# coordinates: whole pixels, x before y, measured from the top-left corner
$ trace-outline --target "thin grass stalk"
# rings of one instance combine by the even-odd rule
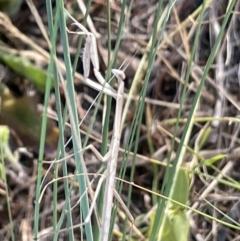
[[[71,204],[70,202],[73,183],[69,187],[68,179],[64,177],[64,187],[65,199],[66,201],[62,210],[62,212],[58,221],[55,227],[55,231],[54,240],[52,241],[57,241],[58,239],[58,235],[60,232],[65,216],[66,214],[67,218],[67,222],[68,228],[69,226],[71,230],[67,230],[69,231],[69,237],[71,237],[73,232],[71,228],[73,224],[72,223]],[[56,92],[56,86],[58,85],[57,82],[55,87],[56,103],[56,107],[58,116],[59,130],[59,141],[57,153],[57,161],[59,159],[58,158],[65,159],[66,157],[64,141],[64,129],[65,123],[64,125],[67,115],[67,108],[64,109],[64,112],[62,117],[61,104],[59,88]],[[68,176],[66,160],[63,160],[62,163],[63,176],[66,177]],[[54,196],[57,196],[57,193],[54,192]],[[58,163],[54,165],[58,166]]]
[[[130,143],[127,145],[130,147],[132,146],[133,138],[135,134],[132,133],[136,133],[133,161],[130,177],[130,182],[133,181],[134,174],[135,168],[134,169],[138,146],[140,130],[140,125],[142,118],[144,105],[144,101],[149,80],[151,72],[157,51],[159,45],[162,38],[163,32],[165,28],[170,12],[171,9],[173,5],[174,1],[170,2],[169,5],[168,11],[167,11],[161,16],[163,2],[161,0],[158,5],[158,6],[155,19],[154,28],[153,34],[150,41],[151,45],[147,45],[150,49],[150,51],[148,57],[148,65],[147,72],[145,77],[144,84],[142,90],[140,94],[140,99],[138,103],[136,116],[134,118],[134,123],[130,132],[131,134],[130,139],[129,137]],[[130,205],[131,199],[132,188],[130,185],[128,192],[128,196],[127,207],[131,206]],[[124,237],[125,235],[126,225],[126,221],[125,223],[124,232]],[[156,44],[157,37],[157,34],[159,34],[158,40]],[[160,28],[160,26],[162,27],[160,33],[158,33]],[[135,132],[136,127],[137,125],[137,132]]]
[[[111,69],[115,67],[118,55],[120,44],[122,37],[123,31],[125,24],[125,9],[127,5],[127,0],[124,0],[122,3],[120,18],[117,35],[117,40],[115,44],[114,52],[113,53],[112,59],[110,62],[111,44],[111,27],[110,8],[110,4],[109,6],[107,12],[108,10],[108,35],[109,39],[108,44],[108,62],[106,80],[110,79],[111,71]],[[110,115],[111,113],[112,97],[107,96],[107,109],[106,111],[104,124],[103,131],[103,136],[101,148],[101,153],[104,154],[107,152],[108,137],[109,125]],[[109,239],[111,239],[112,235],[113,226],[115,222],[116,214],[116,213],[115,209],[112,213],[112,218],[110,230],[109,235]],[[103,196],[101,191],[101,195],[99,200],[103,200]],[[109,187],[104,187],[107,188]]]
[[[180,166],[181,162],[177,160],[182,160],[183,158],[184,153],[185,149],[186,141],[188,141],[189,136],[191,131],[190,132],[193,122],[193,117],[195,113],[197,105],[199,101],[202,90],[204,86],[207,75],[212,63],[214,59],[218,48],[222,39],[226,25],[230,16],[230,15],[236,1],[232,1],[229,7],[224,19],[219,33],[213,47],[204,70],[204,72],[194,99],[189,115],[189,117],[185,126],[181,140],[178,149],[175,160],[173,166],[174,167],[175,165],[175,168],[176,172],[177,170]],[[172,187],[171,190],[167,185],[167,191],[169,191],[169,193],[164,192],[164,195],[169,196],[168,194],[172,195],[171,194]],[[174,183],[173,174],[175,173],[171,173],[171,174],[170,180],[173,180],[173,184],[176,184]],[[205,1],[204,1],[202,10],[204,10]],[[158,236],[158,240],[159,240],[161,236],[159,234]],[[171,169],[171,172],[173,170],[175,169]],[[155,215],[159,217],[157,214]]]
[[[88,110],[88,113],[96,101],[97,98],[97,102],[92,115],[90,121],[85,138],[82,148],[84,149],[87,145],[89,139],[89,135],[93,128],[93,125],[96,119],[97,114],[99,109],[100,104],[102,100],[103,94],[100,92],[92,103]],[[93,222],[93,235],[94,240],[98,240],[100,236],[100,229],[99,222],[95,219],[95,215],[94,217]],[[97,210],[101,213],[102,199],[103,201],[102,193],[100,192],[98,200],[99,200],[96,205]],[[78,165],[80,164],[76,164],[76,169],[78,169]],[[81,41],[79,41],[78,44],[81,45]],[[75,59],[79,59],[77,55]],[[81,122],[79,125],[79,129],[80,128]],[[79,45],[78,48],[79,49],[80,49]],[[85,16],[86,18],[86,15]],[[74,179],[75,181],[75,178]]]
[[[84,144],[83,143],[83,148],[86,146],[89,138],[88,135],[91,131],[93,126],[94,121],[95,121],[98,110],[103,96],[101,92],[98,96],[99,96],[96,107],[95,106],[94,112],[91,118],[89,127],[88,128],[87,133]],[[94,240],[97,240],[100,236],[100,231],[99,226],[97,220],[94,221],[93,230]],[[96,205],[98,210],[101,215],[102,212],[102,203],[103,197],[102,192],[100,192],[98,200],[99,200]],[[80,36],[78,44],[78,51],[75,58],[74,65],[75,66],[74,71],[76,68],[75,64],[76,65],[80,51],[82,42],[83,36]],[[83,26],[86,22],[87,18],[88,17],[91,4],[91,1],[88,1],[87,8],[87,10],[84,17],[83,24]],[[108,142],[108,138],[103,138],[103,141],[106,145]],[[107,12],[109,17],[110,11],[110,5]],[[111,51],[109,51],[108,53],[108,57],[110,60],[110,55]],[[109,41],[110,47],[111,50],[111,41]],[[107,4],[108,6],[108,1]],[[111,27],[111,22],[110,25]]]
[[[103,98],[104,98],[104,102],[106,102],[106,106],[107,106],[105,115],[104,113],[103,116],[102,120],[103,130],[103,134],[101,148],[101,153],[103,156],[107,153],[108,149],[108,138],[109,126],[109,122],[111,111],[112,97],[105,95],[103,96],[101,93],[99,100],[99,101]],[[106,80],[110,79],[111,71],[111,67],[110,63],[111,57],[111,14],[110,1],[107,1],[106,7],[107,13],[107,26],[108,44],[107,42],[108,47],[108,51],[107,68]],[[103,216],[103,209],[104,191],[104,185],[103,185],[100,191],[98,200],[97,204],[97,208],[101,217]],[[95,240],[99,239],[101,235],[101,234],[100,230],[96,227],[95,226],[94,232],[94,236]],[[109,84],[112,86],[112,83]],[[107,187],[105,187],[105,188],[109,188]]]
[[[54,84],[56,100],[56,107],[58,116],[59,136],[59,145],[56,158],[65,158],[66,156],[65,152],[64,137],[64,127],[65,127],[62,115],[60,95],[59,88],[58,78],[56,66],[53,64]],[[59,11],[58,7],[55,16],[55,22],[53,27],[53,22],[51,5],[49,6],[47,5],[48,20],[50,32],[52,49],[54,56],[56,56],[56,50],[55,46],[59,20]],[[57,191],[58,193],[57,186],[57,182],[54,182],[53,197],[53,211],[54,209],[53,217],[54,221],[53,224],[53,228],[55,232],[54,239],[57,240],[60,227],[62,226],[62,222],[61,224],[57,225]],[[64,216],[67,215],[67,222],[69,228],[73,225],[72,220],[71,208],[70,199],[66,198],[66,201],[63,212]],[[70,187],[69,189],[68,179],[64,179],[64,186],[65,196],[68,197],[68,193],[72,192]],[[68,175],[66,162],[65,159],[62,163],[63,175],[66,176]],[[54,164],[54,178],[56,179],[58,176],[58,164]],[[69,238],[74,236],[73,230],[69,229]]]
[[[123,31],[125,25],[127,20],[125,14],[126,16],[125,11],[127,2],[128,1],[124,0],[122,4],[121,10],[120,21],[120,25],[118,29],[117,38],[113,55],[112,61],[110,65],[111,66],[115,66],[117,58],[119,48]],[[114,203],[114,209],[112,212],[112,220],[110,228],[111,230],[111,235],[112,233],[112,232],[114,224],[114,220],[116,219],[117,209],[117,200],[115,200]],[[123,166],[127,167],[124,164],[124,162],[122,162],[122,166],[119,175],[120,178],[124,178],[125,174],[125,173],[123,170]],[[116,186],[116,190],[117,190],[119,194],[121,193],[122,185],[117,182]],[[134,0],[132,0],[129,7],[128,12],[130,15],[131,8]],[[122,237],[122,241],[123,240],[126,238],[124,234]],[[122,121],[121,126],[123,126],[123,122]],[[126,226],[126,221],[125,224]],[[125,170],[126,172],[126,169]]]
[[[112,57],[112,59],[109,63],[108,61],[107,71],[106,80],[109,80],[110,79],[111,71],[112,68],[115,68],[116,63],[118,55],[120,44],[122,37],[123,31],[125,24],[125,17],[126,19],[125,13],[125,9],[127,5],[127,0],[123,0],[122,4],[119,23],[116,41],[114,51]],[[107,106],[108,106],[105,117],[105,121],[103,131],[103,138],[101,148],[101,153],[104,154],[107,152],[107,148],[108,138],[107,139],[109,127],[110,113],[110,107],[112,102],[112,98],[108,96],[107,101]],[[109,31],[110,33],[111,23],[110,25],[111,22],[109,18],[108,21],[109,28],[108,33],[110,37]],[[109,53],[107,54],[111,53],[110,49],[109,51],[108,49]],[[112,41],[111,40],[110,38],[108,42]]]
[[[183,102],[184,104],[188,84],[191,71],[192,64],[195,54],[201,24],[203,15],[205,8],[205,0],[202,7],[202,11],[200,13],[200,20],[198,24],[197,31],[195,37],[192,51],[188,66],[187,72],[182,95],[180,102],[180,107],[178,113],[176,125],[175,124],[174,134],[172,139],[170,151],[168,157],[168,162],[165,173],[162,188],[162,192],[168,197],[170,194],[171,190],[175,190],[173,186],[172,185],[174,177],[176,180],[178,173],[176,169],[177,169],[177,164],[179,168],[183,160],[179,160],[179,156],[176,156],[175,160],[171,168],[170,167],[170,158],[174,145],[176,135],[179,124],[180,117],[182,112]],[[163,234],[164,230],[161,229],[166,226],[163,224],[166,222],[167,218],[163,213],[163,208],[164,210],[165,205],[165,201],[164,199],[160,199],[156,213],[155,217],[157,218],[156,222],[154,222],[155,226],[155,230],[159,229],[158,238],[161,238]],[[187,139],[184,143],[187,145],[188,141]],[[154,238],[153,234],[150,238]],[[184,150],[182,147],[181,152],[183,149],[184,151],[185,147],[184,145]],[[191,130],[191,128],[189,125],[189,130]],[[163,219],[163,221],[161,218],[163,214]],[[193,124],[193,121],[190,123]],[[168,212],[164,212],[166,214]],[[160,221],[161,219],[161,223],[160,225]]]
[[[112,49],[111,45],[112,47],[111,42],[111,14],[110,1],[107,1],[107,7],[106,5],[107,9],[107,29],[108,41],[109,39],[108,44],[108,55],[107,66],[111,65],[110,64],[111,58],[111,49]],[[108,68],[108,72],[109,71],[112,69]],[[109,77],[111,73],[108,73],[108,75]]]
[[[82,149],[80,134],[78,128],[78,118],[76,105],[75,100],[75,93],[74,89],[72,71],[72,67],[69,54],[69,45],[66,30],[66,26],[64,14],[64,7],[63,2],[64,1],[60,0],[56,2],[60,10],[60,30],[63,47],[64,58],[65,62],[66,70],[66,77],[67,81],[66,86],[66,98],[69,109],[69,114],[71,126],[72,140],[73,143],[74,157],[76,164],[79,164],[78,169],[76,174],[85,174],[86,167],[83,159],[83,155],[81,151],[77,152]],[[88,214],[89,210],[89,205],[88,198],[86,190],[87,190],[85,175],[77,175],[78,179],[79,188],[79,192],[80,196],[84,194],[80,202],[80,216],[83,215],[83,219],[85,220]],[[92,226],[91,221],[85,225],[86,237],[88,241],[93,240]]]
[[[152,157],[155,151],[155,150],[151,134],[152,134],[151,129],[151,124],[148,117],[150,114],[149,107],[150,106],[146,107],[147,112],[146,115],[147,132],[147,140],[150,157],[151,155]],[[159,187],[159,181],[158,179],[159,167],[156,163],[152,163],[153,178],[152,185],[152,190],[153,192],[157,192]],[[156,195],[152,195],[152,202],[153,206],[157,203],[157,199]]]
[[[39,199],[41,191],[41,187],[42,169],[43,169],[42,164],[43,159],[44,155],[44,151],[46,135],[47,119],[47,108],[50,94],[51,84],[52,71],[51,70],[52,68],[51,63],[48,67],[48,71],[46,83],[45,93],[44,104],[45,108],[43,109],[42,120],[41,132],[40,139],[39,156],[39,160],[38,164],[37,173],[36,196],[36,200],[34,214],[34,236],[37,240],[39,228],[39,218],[40,206]],[[51,53],[50,59],[51,57],[50,63],[53,62],[53,53]]]
[[[77,66],[79,58],[82,45],[83,36],[81,35],[79,38],[77,46],[77,51],[75,55],[74,61],[72,74],[74,76]],[[90,124],[88,129],[87,132],[84,144],[83,145],[83,150],[86,146],[88,141],[88,134],[91,132],[93,124],[96,118],[97,110],[98,112],[98,107],[97,107],[94,112],[93,116],[91,118]],[[70,209],[66,206],[68,206],[67,202],[66,202],[63,209],[57,228],[57,232],[59,232],[61,227],[64,220],[64,217],[66,213],[64,210],[71,210],[71,207]],[[71,193],[73,188],[73,184],[76,180],[77,182],[77,176],[75,176],[72,181],[67,193],[65,193],[66,200],[70,199]],[[83,21],[83,25],[85,26],[89,12],[91,4],[91,1],[88,1],[88,2],[85,14]],[[64,115],[66,118],[67,110],[67,106],[66,104],[64,111],[65,114]],[[76,169],[77,171],[80,167],[78,166],[81,165],[80,163],[76,163]],[[81,231],[81,235],[83,235],[83,226],[80,227]],[[99,98],[97,106],[101,105],[100,104],[100,98]],[[96,230],[94,230],[93,234],[95,235]],[[60,127],[62,125],[63,127],[63,124],[59,123]],[[65,121],[60,121],[63,123],[65,123]],[[96,225],[98,229],[100,228],[98,227],[100,226]],[[79,129],[81,124],[81,122],[79,125]],[[69,141],[73,138],[71,138],[67,141]],[[62,146],[62,149],[64,149],[64,146]],[[80,221],[82,224],[82,219]],[[59,96],[60,98],[60,94],[59,92]],[[95,228],[95,224],[94,227],[92,228]],[[65,143],[61,144],[64,145],[64,144]],[[83,216],[79,217],[82,218],[82,217]],[[59,108],[61,107],[60,105]]]
[[[60,216],[57,224],[54,231],[55,232],[54,236],[53,241],[58,241],[59,239],[58,235],[62,226],[62,224],[64,220],[65,216],[63,211],[62,214]],[[68,205],[67,201],[64,206],[64,209],[66,206],[66,209]],[[70,238],[72,237],[69,235],[69,240],[71,240]]]
[[[131,88],[128,94],[129,98],[128,96],[123,112],[122,122],[122,126],[125,121],[130,104],[131,105],[133,97],[136,93],[137,87],[139,83],[143,78],[143,74],[144,74],[147,68],[147,64],[149,56],[149,51],[151,48],[155,43],[153,39],[153,35],[152,35],[147,45],[146,50],[147,50],[143,56],[139,64],[136,72],[133,79]],[[154,27],[154,31],[160,31],[160,29],[162,26],[164,20],[163,18],[159,16],[159,18],[155,18],[155,24],[156,22],[159,23],[155,26]],[[160,0],[158,4],[158,8],[156,9],[159,9],[159,6],[162,6],[163,2],[164,1]]]
[[[7,180],[6,175],[6,170],[4,158],[5,158],[5,150],[2,144],[0,142],[0,161],[1,169],[0,168],[1,175],[2,180],[3,178],[3,183],[4,183],[6,188],[5,189],[6,202],[7,206],[7,210],[9,221],[9,226],[11,238],[12,241],[15,241],[14,228],[12,216],[12,214],[10,202],[8,188]]]
[[[190,58],[188,65],[187,71],[184,83],[184,87],[182,93],[181,99],[180,102],[180,106],[176,120],[176,121],[173,138],[172,139],[171,148],[168,157],[168,165],[169,165],[171,160],[170,159],[171,154],[174,147],[174,144],[180,120],[185,99],[186,99],[187,88],[189,81],[189,80],[191,73],[192,68],[192,64],[194,60],[195,55],[200,33],[201,25],[205,8],[205,0],[202,5],[202,9],[201,10],[197,28],[194,40]],[[165,189],[166,182],[167,183],[171,181],[172,180],[166,179],[164,177],[163,185],[163,189]],[[192,125],[194,122],[194,116],[190,117],[192,118]],[[184,148],[186,149],[188,141],[186,144],[185,142]],[[169,168],[167,168],[167,173],[169,170]],[[177,156],[175,160],[179,159],[177,158]],[[168,177],[168,174],[165,176]]]
[[[46,7],[47,13],[48,23],[50,38],[50,44],[51,44],[54,56],[55,56],[55,48],[56,34],[55,32],[55,39],[54,36],[54,29],[55,29],[57,33],[57,27],[53,28],[53,26],[52,6],[50,2],[46,2]],[[57,182],[54,182],[53,187],[53,228],[54,232],[56,230],[57,222],[57,197],[58,197],[57,193],[57,189],[58,187]],[[55,67],[53,72],[54,80],[54,84],[57,83],[57,86],[55,86],[55,89],[58,88],[58,81],[56,69]],[[54,178],[57,179],[58,177],[58,164],[54,165]],[[59,14],[58,10],[55,17],[55,25],[58,24],[58,18]],[[60,155],[57,155],[57,159],[58,157]]]
[[[83,150],[86,146],[89,138],[89,133],[91,132],[93,125],[94,121],[95,121],[98,110],[100,105],[101,99],[101,93],[99,93],[96,98],[92,103],[88,111],[90,110],[96,101],[97,97],[98,99],[98,100],[92,116],[90,122],[86,135],[85,140],[83,146]],[[73,188],[73,184],[76,180],[77,182],[77,175],[75,175],[72,180],[71,184],[69,188],[69,192],[65,194],[65,196],[66,200],[70,199],[70,196]],[[94,223],[93,230],[94,240],[97,240],[97,236],[98,237],[100,236],[96,234],[99,233],[99,226],[97,221],[95,226],[95,224]],[[64,217],[66,212],[64,211],[63,210],[57,227],[57,232],[59,232],[62,225],[62,223],[64,219],[63,217]],[[76,169],[77,171],[80,167],[79,168],[80,163],[76,163]],[[67,208],[66,202],[63,209],[64,210],[68,209]],[[68,111],[66,107],[64,112]],[[82,225],[79,229],[83,229]],[[82,230],[81,235],[83,235],[83,231]],[[79,125],[79,129],[80,127],[80,126],[82,122]],[[67,141],[69,141],[73,138],[69,138],[71,139]],[[88,180],[88,177],[85,178]],[[83,120],[85,118],[84,116]],[[63,123],[65,122],[64,120]],[[82,219],[81,222],[82,224]],[[86,114],[87,116],[87,113]]]
[[[174,173],[174,164],[170,169],[170,158],[172,151],[174,147],[176,132],[179,124],[178,121],[177,121],[175,127],[174,133],[171,145],[171,148],[168,155],[168,162],[165,173],[162,188],[162,192],[164,191],[166,192],[166,196],[168,197],[170,190],[172,181],[171,176],[169,172],[172,171],[171,173],[173,173],[172,176]],[[158,228],[163,227],[165,226],[161,221],[161,224],[157,221],[161,219],[161,215],[163,214],[163,209],[165,205],[165,199],[160,199],[160,201],[158,204],[158,206],[155,217],[157,219],[159,219],[154,222],[153,230],[155,231],[150,233],[153,234],[149,237],[151,238],[155,238],[156,232],[160,229]],[[179,119],[182,111],[182,107],[185,99],[189,76],[190,76],[191,66],[192,61],[195,54],[195,49],[194,49],[191,56],[190,63],[188,66],[187,75],[186,79],[184,83],[183,93],[181,98],[179,111],[177,120],[180,120]],[[161,236],[162,238],[162,234],[158,234],[159,239]],[[198,28],[198,32],[200,29],[200,22]],[[195,43],[197,39],[197,37],[196,36],[195,39]],[[202,13],[203,15],[204,9],[204,8],[203,8]],[[175,178],[178,175],[176,174]],[[196,42],[195,45],[193,46],[196,46]],[[178,158],[174,159],[177,160],[177,159]],[[174,190],[173,187],[172,190]],[[166,216],[167,215],[163,216],[166,217]]]
[[[166,18],[164,19],[164,14],[162,15],[162,19],[160,16],[162,1],[158,4],[157,14],[156,12],[156,18],[153,36],[151,38],[147,47],[148,50],[150,47],[150,53],[148,57],[150,59],[148,62],[148,69],[145,79],[143,88],[144,90],[147,82],[148,82],[153,64],[156,54],[156,48],[153,55],[152,56],[153,51],[153,47],[155,42],[156,36],[156,34],[162,26],[162,32],[161,30],[159,40],[156,46],[159,46],[160,40],[162,37],[162,35],[166,25],[168,17],[169,17],[170,10],[166,13]],[[145,54],[142,59],[136,74],[133,81],[133,85],[129,93],[129,95],[133,94],[139,75],[142,70],[144,65],[147,58],[147,54]],[[128,108],[130,104],[130,98],[128,98],[128,99],[125,106],[123,116],[122,123],[124,122]],[[127,207],[129,207],[131,198],[132,187],[130,187],[128,191],[128,200]],[[131,166],[133,167],[131,172],[130,181],[133,180],[134,172],[134,164]],[[133,163],[135,163],[136,153],[136,149],[135,147],[133,159]],[[169,9],[173,6],[174,1],[173,0],[170,4],[169,2]],[[126,219],[125,221],[124,231],[124,235],[125,237],[126,223]],[[142,93],[141,92],[140,96],[145,98],[146,94],[142,95]],[[131,144],[126,145],[130,147],[133,145]],[[133,139],[129,142],[132,143]],[[132,128],[130,132],[131,134],[132,132]],[[136,143],[138,143],[138,140],[136,140]],[[124,169],[122,173],[125,173]],[[137,111],[138,109],[140,107],[137,107]],[[136,118],[135,116],[134,119]],[[125,169],[126,171],[126,166]],[[121,185],[120,188],[121,190]]]
[[[102,215],[103,206],[104,194],[104,190],[103,185],[99,193],[98,199],[96,205],[96,207],[98,211],[100,218]],[[100,95],[98,99],[97,104],[94,110],[94,112],[91,118],[90,123],[88,130],[88,134],[90,132],[93,127],[93,124],[96,118],[100,104],[101,101],[103,96],[101,92]],[[99,240],[101,235],[101,232],[98,220],[97,221],[97,217],[94,216],[94,221],[93,230],[94,240]],[[86,138],[86,142],[87,140],[89,138]]]
[[[117,42],[115,46],[113,57],[112,61],[111,58],[111,48],[112,50],[111,41],[111,12],[110,3],[111,2],[107,1],[107,22],[108,44],[108,57],[107,70],[106,79],[109,79],[111,75],[111,69],[116,66],[115,65],[117,60],[120,43],[122,36],[122,31],[124,27],[124,17],[125,17],[123,13],[125,8],[126,1],[122,3],[122,8],[119,26],[120,31],[118,31],[117,38]],[[107,107],[105,115],[104,125],[103,132],[103,136],[101,148],[101,152],[106,155],[107,149],[109,127],[109,123],[111,111],[112,102],[112,98],[111,96],[107,96]],[[110,228],[109,236],[109,240],[112,240],[112,234],[113,226],[115,222],[116,214],[116,212],[112,212],[112,218]],[[103,204],[101,201],[98,205],[100,212],[103,218]],[[100,199],[98,200],[104,200],[103,189],[103,187],[100,193]],[[106,186],[105,186],[105,188],[110,188]],[[113,85],[112,83],[109,84]],[[116,121],[115,119],[114,122]]]
[[[183,158],[180,158],[185,152],[194,121],[193,122],[194,116],[189,115],[189,118],[191,118],[190,126],[188,126],[188,138],[185,139],[183,146],[180,150],[182,154],[177,154],[174,162],[171,168],[169,167],[171,161],[170,159],[174,146],[176,135],[178,128],[184,102],[186,98],[187,87],[189,82],[189,78],[191,73],[193,60],[195,55],[197,45],[199,38],[200,29],[205,8],[205,0],[202,5],[202,10],[201,10],[197,28],[195,36],[192,50],[184,83],[184,85],[180,102],[180,107],[178,113],[173,136],[171,143],[171,147],[168,156],[168,160],[165,174],[162,187],[162,191],[166,196],[171,198],[173,194],[170,190],[175,190],[174,187],[175,183],[174,180],[176,180]],[[161,220],[160,230],[158,234],[159,238],[163,236],[164,230],[161,228],[165,227],[164,223],[166,222],[167,218],[167,210],[164,215],[162,211],[165,206],[165,200],[161,199],[157,210],[156,215],[159,221]],[[171,201],[167,201],[168,205],[165,209],[166,211],[170,205]],[[158,215],[161,213],[163,216],[163,221]],[[196,104],[194,111],[196,111],[198,105]],[[159,210],[159,214],[158,213]]]
[[[148,65],[145,81],[149,79],[154,61],[158,50],[158,46],[160,45],[161,39],[162,41],[164,31],[172,9],[176,1],[177,0],[172,0],[174,1],[170,1],[166,8],[163,12],[162,16],[160,18],[160,15],[162,11],[162,7],[158,7],[156,15],[156,20],[154,24],[154,31],[152,37],[152,44],[150,49],[150,53],[148,57]],[[154,46],[154,44],[157,39],[158,39],[157,43]],[[159,26],[162,25],[160,28],[161,29],[159,32]],[[159,37],[157,38],[157,34],[159,34]]]
[[[194,20],[199,14],[201,10],[201,5],[192,13],[183,21],[183,23],[182,21],[180,26],[177,26],[177,28],[169,34],[168,38],[164,39],[163,40],[160,45],[159,47],[161,48],[161,47],[166,45],[169,40],[170,39],[180,31],[180,28],[186,28],[191,25],[192,25],[192,20],[190,19],[193,19]],[[211,4],[213,0],[206,0],[205,5],[206,9]]]
[[[59,141],[61,149],[61,155],[58,147],[56,158],[65,157],[64,138],[64,122],[62,119],[61,104],[59,88],[57,72],[53,59],[50,59],[50,69],[53,68],[54,82],[56,101],[57,112],[58,116],[59,128]],[[54,26],[53,25],[53,18],[48,15],[52,15],[51,6],[47,5],[48,20],[51,38],[51,46],[52,46],[51,50],[54,56],[56,56],[56,50],[55,46],[56,38],[58,27],[59,13],[59,9],[57,9]],[[53,227],[55,235],[54,236],[54,240],[57,240],[59,231],[62,225],[61,221],[59,221],[58,226],[57,223],[57,207],[56,209],[57,201],[57,182],[54,182],[53,197]],[[67,215],[67,219],[68,225],[70,228],[72,225],[72,219],[71,212],[66,212],[62,212],[64,213],[63,218],[66,214]],[[65,195],[71,191],[68,188],[68,180],[64,178],[64,183]],[[64,208],[65,211],[67,210],[69,211],[72,209],[71,208],[69,200],[71,199],[66,199],[66,202]],[[54,177],[57,178],[58,176],[58,164],[54,165]],[[63,165],[63,173],[66,177],[67,174],[67,170],[66,163],[64,160]],[[69,229],[69,237],[73,237],[73,230]]]
[[[111,108],[112,98],[113,97],[107,96],[107,106],[104,123],[103,130],[103,135],[101,148],[101,152],[104,156],[107,152],[108,139],[109,125],[109,121],[111,112]],[[107,69],[106,80],[109,80],[111,75],[111,73],[112,65],[110,61],[111,57],[111,13],[110,4],[108,0],[107,3],[107,26],[108,44],[108,54]],[[112,85],[114,84],[110,83],[112,87]]]

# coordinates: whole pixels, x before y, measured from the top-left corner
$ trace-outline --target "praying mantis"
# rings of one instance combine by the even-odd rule
[[[68,15],[73,21],[76,26],[82,31],[76,33],[77,35],[86,35],[86,41],[85,46],[83,52],[83,74],[84,80],[88,86],[89,86],[100,92],[102,92],[112,97],[116,100],[116,108],[112,139],[111,141],[109,150],[104,157],[99,153],[95,147],[91,145],[89,147],[100,160],[107,163],[107,168],[106,170],[100,179],[90,208],[88,217],[85,219],[85,223],[90,221],[90,217],[93,210],[99,192],[104,179],[106,180],[104,195],[103,211],[102,220],[101,237],[101,241],[108,241],[109,235],[113,197],[114,196],[120,201],[123,206],[125,206],[123,202],[119,200],[120,198],[116,192],[115,187],[115,178],[117,165],[118,153],[120,144],[121,132],[121,118],[123,109],[124,99],[124,83],[125,75],[123,71],[118,69],[112,69],[112,73],[116,78],[118,82],[118,88],[116,92],[106,81],[101,74],[99,70],[99,60],[97,50],[97,46],[95,36],[90,32],[82,25],[76,21],[69,13]],[[93,81],[89,79],[90,67],[90,63],[92,63],[94,74],[96,78],[99,83]],[[132,222],[134,221],[129,211],[126,211]]]

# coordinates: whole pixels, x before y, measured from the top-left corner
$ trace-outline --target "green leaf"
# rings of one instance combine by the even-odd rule
[[[209,166],[213,165],[214,163],[221,160],[227,156],[224,154],[219,154],[211,158],[204,161],[204,165]]]
[[[1,160],[4,160],[6,158],[13,163],[16,163],[18,161],[17,158],[12,152],[9,146],[9,143],[10,131],[8,127],[9,126],[1,125],[0,126],[0,152]],[[3,168],[2,166],[1,168]]]
[[[209,137],[212,132],[212,127],[209,126],[209,127],[204,130],[204,132],[201,137],[199,144],[199,149],[202,149],[203,147],[206,143]]]
[[[28,80],[32,82],[39,91],[44,92],[45,90],[46,83],[47,77],[47,73],[43,70],[39,68],[34,65],[27,59],[23,57],[19,56],[9,53],[6,51],[0,50],[0,62],[4,63],[6,65],[15,72],[20,75],[27,78]],[[53,79],[50,81],[52,82],[51,86],[53,87]]]
[[[164,241],[188,241],[189,225],[189,221],[184,208],[181,205],[174,202],[171,202],[170,208],[167,210],[165,210],[166,219],[163,225],[164,225],[162,235],[159,240]],[[176,182],[174,193],[172,199],[180,203],[185,205],[187,203],[189,194],[189,181],[188,172],[183,169],[179,169]],[[149,237],[153,226],[153,224],[156,220],[156,211],[150,218],[150,227],[148,232]]]
[[[183,169],[179,169],[176,181],[176,184],[175,189],[173,194],[172,199],[180,203],[184,204],[188,201],[189,193],[189,180],[188,173],[187,171]],[[179,207],[178,204],[172,203],[172,205],[171,205],[173,209],[177,209]]]

